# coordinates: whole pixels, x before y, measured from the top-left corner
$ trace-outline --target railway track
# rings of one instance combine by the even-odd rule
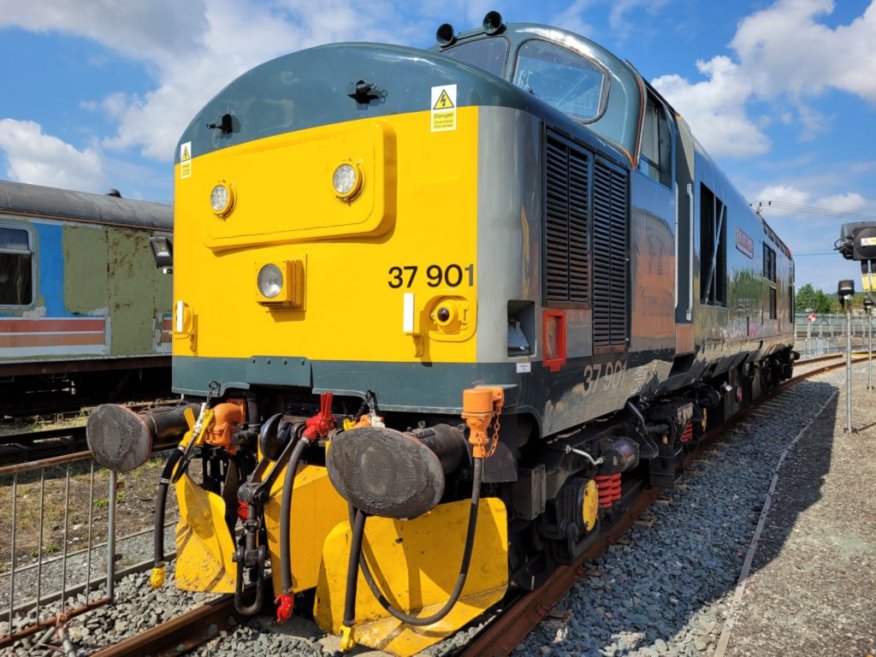
[[[804,378],[845,366],[846,356],[844,353],[840,353],[799,361],[794,365],[795,377],[785,383],[797,380],[799,378]],[[868,361],[868,354],[858,352],[852,354],[851,362],[854,364]]]
[[[60,428],[38,429],[17,433],[7,434],[0,436],[0,462],[7,464],[12,464],[36,461],[79,452],[86,449],[85,425],[84,421],[80,424]]]
[[[625,495],[628,512],[591,548],[569,565],[559,567],[543,586],[536,590],[508,600],[458,654],[464,657],[501,657],[510,654],[518,645],[550,612],[579,580],[588,577],[587,563],[598,557],[638,520],[660,494],[662,489],[640,488]],[[223,596],[134,636],[92,654],[98,657],[114,657],[132,654],[179,655],[182,648],[189,650],[210,640],[226,629],[245,620],[234,609],[233,596]],[[686,458],[685,465],[690,465],[721,436],[758,409],[761,404],[800,382],[817,375],[845,366],[845,359],[840,355],[807,360],[797,366],[798,373],[720,427],[710,432]],[[866,355],[853,358],[854,363],[866,360]]]
[[[147,655],[158,657],[181,654],[204,643],[237,624],[245,622],[246,618],[235,610],[232,596],[225,596],[214,601],[207,602],[197,606],[187,613],[174,618],[126,640],[92,653],[92,657],[127,657],[131,655]]]

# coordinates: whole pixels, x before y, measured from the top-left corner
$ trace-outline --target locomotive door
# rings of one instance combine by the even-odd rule
[[[634,330],[633,338],[640,348],[674,350],[677,337],[676,333],[677,323],[676,310],[679,273],[677,267],[677,219],[678,195],[675,189],[675,172],[674,155],[676,136],[675,123],[667,106],[655,91],[648,86],[640,144],[639,171],[651,180],[641,184],[633,204],[637,238],[631,246],[635,261]]]
[[[693,250],[694,174],[694,141],[688,125],[681,117],[676,117],[676,126],[675,188],[676,196],[676,354],[694,353],[694,332],[692,323],[694,264]]]

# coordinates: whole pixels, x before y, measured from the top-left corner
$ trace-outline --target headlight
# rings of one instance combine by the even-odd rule
[[[234,196],[232,188],[226,183],[222,182],[213,187],[210,194],[210,204],[213,211],[218,216],[223,217],[231,211],[234,203]]]
[[[343,200],[351,200],[358,192],[362,183],[362,177],[358,167],[348,163],[343,163],[336,168],[332,177],[332,184],[335,191],[339,198]]]
[[[258,271],[257,282],[258,288],[263,297],[268,299],[272,299],[278,296],[283,288],[284,281],[283,274],[278,266],[274,264],[266,264]]]

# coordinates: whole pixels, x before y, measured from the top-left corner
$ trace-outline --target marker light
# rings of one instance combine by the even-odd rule
[[[227,215],[231,210],[234,204],[234,194],[232,188],[226,182],[221,182],[213,187],[210,194],[210,204],[213,211],[218,216],[223,217]]]
[[[259,270],[257,278],[257,283],[259,291],[265,298],[272,299],[278,296],[283,288],[284,281],[283,274],[277,265],[270,263],[265,265]]]
[[[172,269],[173,261],[173,249],[172,238],[163,236],[155,236],[150,238],[150,245],[152,250],[155,263],[157,268],[169,273]]]
[[[350,200],[356,195],[360,188],[362,183],[362,177],[357,167],[349,163],[343,163],[336,168],[332,177],[332,184],[335,191],[339,198],[343,200]]]

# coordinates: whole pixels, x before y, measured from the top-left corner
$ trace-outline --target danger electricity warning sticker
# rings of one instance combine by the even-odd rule
[[[456,117],[457,85],[447,85],[431,87],[431,132],[456,130]]]
[[[191,142],[187,142],[180,145],[180,178],[190,178],[192,170]]]

